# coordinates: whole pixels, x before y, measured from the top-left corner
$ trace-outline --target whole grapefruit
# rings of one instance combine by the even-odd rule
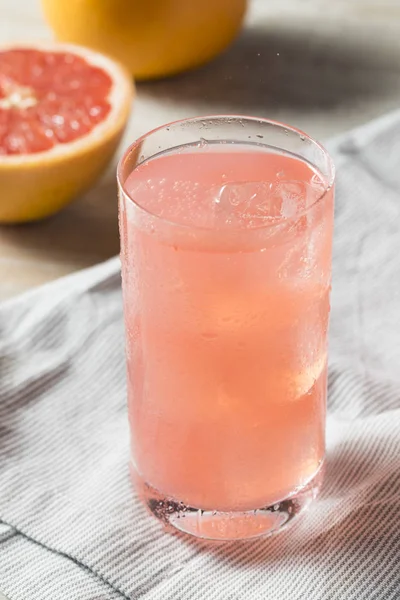
[[[137,79],[147,79],[171,75],[187,69],[199,66],[214,57],[230,43],[240,28],[245,12],[247,0],[66,0],[42,0],[45,17],[60,41],[83,44],[113,56],[125,65]]]
[[[130,75],[118,63],[96,52],[72,45],[35,43],[0,48],[0,223],[11,223],[35,220],[55,213],[77,195],[92,185],[108,164],[116,149],[129,116],[133,94],[133,87]]]

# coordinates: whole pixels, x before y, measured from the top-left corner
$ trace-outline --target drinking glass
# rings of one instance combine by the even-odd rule
[[[126,338],[128,401],[131,436],[131,471],[138,491],[150,512],[167,525],[202,538],[222,540],[243,539],[273,533],[285,526],[307,507],[320,488],[324,464],[327,375],[327,350],[333,221],[334,167],[328,154],[319,143],[292,127],[262,119],[234,115],[188,119],[163,126],[134,141],[121,160],[118,169],[122,274]]]

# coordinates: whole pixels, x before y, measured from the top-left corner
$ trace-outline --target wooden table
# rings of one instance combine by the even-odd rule
[[[323,139],[398,107],[400,96],[400,3],[395,0],[252,0],[245,30],[230,50],[205,68],[170,80],[139,85],[137,102],[122,147],[146,130],[169,120],[201,114],[232,112],[269,117],[298,126],[312,135]],[[36,224],[0,228],[0,299],[7,298],[31,287],[103,260],[119,252],[114,165],[97,186],[54,218]],[[51,36],[40,14],[39,0],[0,0],[0,41],[47,38]]]

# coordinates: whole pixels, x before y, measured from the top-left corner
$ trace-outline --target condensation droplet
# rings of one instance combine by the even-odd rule
[[[230,322],[232,320],[232,316],[230,315],[224,315],[221,320],[224,322]]]
[[[212,332],[205,332],[201,334],[202,337],[207,340],[212,340],[217,338],[218,337],[216,333]]]

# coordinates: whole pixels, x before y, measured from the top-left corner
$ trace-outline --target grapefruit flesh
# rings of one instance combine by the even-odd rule
[[[91,131],[95,125],[106,118],[111,108],[107,99],[112,87],[112,79],[107,73],[98,67],[91,66],[81,57],[67,52],[48,52],[19,48],[0,52],[0,154],[19,154],[39,152],[48,150],[59,143],[68,143]]]
[[[0,222],[18,222],[41,218],[55,212],[93,183],[110,161],[115,151],[129,116],[133,91],[132,83],[129,76],[119,64],[100,54],[77,46],[56,44],[34,45],[0,49],[0,186],[3,192],[0,199]]]

